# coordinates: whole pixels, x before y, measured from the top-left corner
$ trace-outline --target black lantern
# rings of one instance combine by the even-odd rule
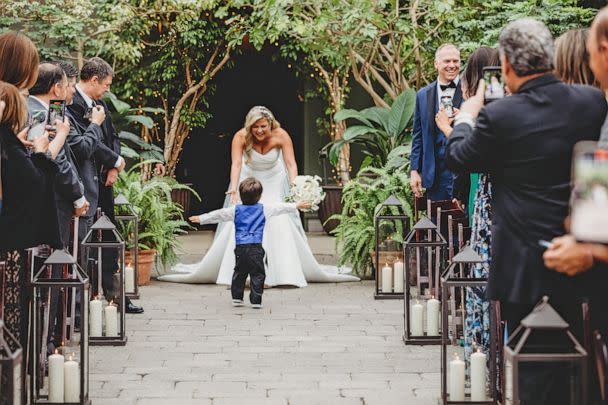
[[[403,238],[409,232],[409,221],[402,203],[398,198],[392,195],[388,198],[378,207],[374,218],[375,230],[375,242],[374,263],[376,286],[375,299],[403,299],[404,285]]]
[[[23,373],[22,360],[23,362],[22,348],[17,340],[4,325],[4,323],[0,318],[0,405],[22,405],[23,386],[22,371]]]
[[[488,304],[485,309],[490,319],[489,325],[480,320],[481,328],[488,326],[488,330],[473,334],[480,339],[476,341],[466,341],[464,335],[465,328],[473,328],[475,325],[464,325],[468,314],[467,310],[474,311],[474,309],[466,306],[463,301],[471,294],[481,299],[485,294],[488,279],[474,277],[473,267],[485,262],[468,244],[463,249],[455,256],[442,274],[441,279],[442,292],[441,297],[442,340],[441,355],[442,397],[443,404],[463,404],[467,403],[484,404],[496,404],[497,399],[496,380],[498,342],[494,326],[496,321],[494,316],[493,305]],[[485,332],[489,335],[485,341],[482,336]],[[474,315],[484,317],[480,312]]]
[[[120,224],[124,232],[125,240],[130,242],[130,257],[132,261],[126,262],[126,267],[124,268],[125,288],[125,292],[126,296],[135,299],[139,299],[138,276],[139,271],[138,260],[138,248],[139,242],[138,227],[139,225],[138,216],[132,205],[123,194],[118,194],[114,201],[117,212],[115,218]]]
[[[438,232],[435,224],[423,215],[407,236],[404,245],[405,280],[406,286],[404,290],[404,344],[424,345],[431,344],[439,345],[441,341],[439,326],[439,296],[440,268],[445,260],[447,244],[445,238]],[[437,315],[436,322],[429,318],[429,314],[433,316]]]
[[[520,394],[519,390],[520,382],[525,378],[524,369],[532,366],[536,370],[557,370],[561,375],[555,378],[563,383],[559,385],[560,404],[587,404],[587,353],[569,329],[569,325],[548,302],[548,297],[543,297],[542,301],[535,307],[531,313],[522,320],[520,325],[510,336],[504,348],[504,382],[503,390],[505,398],[505,403],[520,404]]]
[[[30,383],[31,404],[46,404],[50,403],[90,405],[89,392],[89,343],[87,338],[89,323],[89,278],[67,251],[56,250],[48,258],[40,269],[33,274],[32,281],[33,294],[32,331],[33,340],[30,353],[32,375]],[[48,356],[47,339],[48,328],[51,322],[49,315],[52,297],[60,294],[53,294],[53,290],[60,293],[73,292],[71,298],[80,301],[78,314],[71,314],[74,319],[79,319],[79,326],[72,335],[63,341],[63,345]],[[53,278],[53,266],[60,266],[67,269],[67,277]]]
[[[117,258],[117,263],[112,263],[120,269],[125,269],[124,253],[125,249],[125,244],[118,232],[115,225],[103,214],[91,227],[82,242],[82,252],[85,258],[97,257],[97,260],[87,260],[86,262],[93,265],[87,267],[88,276],[94,279],[92,300],[89,304],[91,311],[91,324],[89,330],[89,344],[94,345],[125,345],[127,341],[125,325],[125,283],[123,271],[117,271],[114,275],[113,292],[104,291],[103,296],[101,281],[104,256],[104,252],[112,253],[117,252],[116,257],[112,254],[106,256],[106,261],[108,257]]]

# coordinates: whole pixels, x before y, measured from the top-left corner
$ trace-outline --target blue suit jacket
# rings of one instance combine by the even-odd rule
[[[417,92],[415,110],[411,153],[410,158],[411,162],[411,170],[417,170],[421,175],[423,188],[432,188],[435,178],[435,165],[436,161],[435,150],[436,139],[440,132],[435,122],[435,115],[438,111],[437,82],[434,81]],[[462,101],[462,92],[460,86],[457,86],[453,101],[453,105],[458,109]]]

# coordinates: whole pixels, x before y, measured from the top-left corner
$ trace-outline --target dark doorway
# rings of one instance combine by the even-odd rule
[[[302,168],[303,154],[303,107],[300,82],[285,62],[272,60],[276,49],[268,48],[260,52],[247,50],[233,58],[233,67],[224,70],[214,79],[215,93],[209,100],[209,110],[212,115],[204,128],[195,129],[185,142],[182,156],[175,173],[179,182],[190,183],[203,199],[200,203],[193,201],[190,214],[205,212],[222,207],[228,185],[231,161],[230,152],[232,137],[243,125],[246,113],[255,105],[263,105],[269,108],[283,127],[292,137],[298,166]]]

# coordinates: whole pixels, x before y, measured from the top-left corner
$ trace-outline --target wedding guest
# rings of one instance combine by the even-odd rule
[[[69,112],[78,128],[79,133],[84,134],[91,124],[93,110],[100,106],[105,114],[105,119],[101,125],[102,135],[94,147],[94,152],[88,155],[88,159],[95,167],[94,181],[96,181],[97,199],[91,202],[91,206],[87,215],[82,222],[83,228],[79,235],[83,238],[95,219],[94,214],[96,208],[100,208],[114,223],[114,196],[112,187],[118,176],[118,173],[124,169],[126,163],[120,154],[121,148],[118,134],[112,122],[108,107],[102,98],[110,89],[114,74],[110,65],[101,58],[95,57],[84,63],[80,73],[80,83],[76,84],[76,90],[72,102],[68,107]],[[102,287],[107,298],[113,296],[113,275],[118,269],[117,257],[115,252],[105,251],[102,257]],[[143,313],[143,308],[132,303],[127,296],[125,309],[127,313]],[[88,146],[82,145],[90,151],[92,143]]]
[[[544,260],[547,267],[568,275],[573,276],[583,273],[592,268],[595,262],[608,263],[608,246],[589,243],[578,243],[570,234],[554,239],[544,255]],[[587,78],[592,77],[597,78],[598,85],[604,92],[608,91],[608,8],[604,8],[597,14],[589,32],[584,32],[590,72],[584,74]],[[600,138],[600,143],[604,142],[604,147],[608,147],[608,116],[601,129]],[[570,70],[573,77],[583,77],[583,73],[587,70],[587,66],[581,63],[582,68]],[[582,36],[582,29],[576,36]],[[570,52],[580,56],[580,52]]]
[[[470,177],[466,173],[458,175],[458,179],[470,179],[470,181],[455,181],[455,197],[460,201],[467,201],[471,230],[470,245],[486,262],[473,267],[474,276],[480,278],[487,278],[491,259],[491,230],[492,216],[491,205],[492,193],[491,182],[487,173],[471,173]],[[464,333],[465,337],[465,351],[467,360],[473,350],[473,344],[480,344],[484,347],[490,347],[490,322],[489,303],[482,294],[472,291],[467,296],[467,314]],[[483,67],[501,65],[498,50],[488,47],[480,47],[469,56],[462,78],[461,84],[465,100],[476,94],[479,83],[483,76]],[[436,122],[441,131],[449,137],[453,130],[451,126],[453,119],[449,118],[444,109],[440,109],[436,118]]]
[[[80,216],[87,211],[88,203],[84,195],[84,188],[77,171],[75,163],[72,158],[73,152],[66,141],[56,160],[58,171],[55,177],[55,198],[58,210],[57,214],[63,247],[67,249],[70,244],[71,222],[72,216]],[[67,77],[61,68],[51,63],[42,63],[38,69],[38,78],[33,87],[29,89],[28,106],[28,112],[30,116],[41,112],[45,122],[49,109],[50,100],[66,100],[68,83]]]
[[[476,94],[463,104],[447,144],[446,161],[451,170],[468,170],[491,173],[493,189],[492,258],[488,287],[488,298],[499,301],[509,330],[513,331],[544,295],[548,295],[553,305],[577,334],[581,332],[580,304],[591,280],[574,280],[547,269],[544,265],[538,240],[552,238],[564,233],[563,220],[567,214],[570,190],[570,162],[574,144],[579,140],[595,140],[608,109],[602,92],[589,86],[572,86],[564,84],[553,75],[554,46],[551,34],[545,25],[533,19],[521,19],[512,22],[503,29],[498,40],[503,76],[511,96],[493,102],[484,107],[485,84],[480,85]],[[519,392],[523,405],[557,404],[567,394],[568,384],[564,382],[565,375],[561,369],[526,366],[520,370]]]
[[[556,39],[555,44],[555,75],[567,84],[578,84],[597,85],[594,75],[589,65],[589,54],[586,47],[586,44],[589,33],[589,29],[577,29],[568,31]]]
[[[435,123],[435,116],[439,110],[443,100],[450,102],[454,108],[458,108],[462,101],[462,91],[459,85],[460,59],[460,51],[454,44],[443,44],[436,50],[434,63],[437,74],[437,79],[417,92],[416,99],[411,153],[410,157],[411,163],[410,182],[412,190],[417,197],[422,196],[422,188],[426,189],[426,197],[432,201],[451,200],[453,196],[454,175],[445,165],[445,152],[446,138]]]
[[[20,93],[33,85],[37,79],[38,54],[35,45],[26,36],[13,32],[8,32],[0,35],[0,100],[4,102],[4,109],[0,123],[0,175],[2,208],[0,214],[0,262],[5,262],[4,286],[5,296],[3,319],[6,326],[20,341],[23,347],[27,350],[28,302],[27,285],[28,273],[26,249],[42,244],[48,244],[54,247],[61,247],[56,220],[54,200],[51,193],[51,182],[57,167],[53,161],[62,147],[70,127],[66,122],[57,122],[56,137],[50,142],[46,132],[33,141],[27,141],[28,128],[26,127],[27,113],[26,101]],[[27,370],[24,363],[23,374]]]
[[[262,298],[264,286],[264,281],[266,277],[264,260],[265,254],[262,244],[266,220],[277,215],[292,213],[296,213],[298,209],[305,209],[310,208],[310,203],[303,202],[293,203],[281,203],[264,205],[259,203],[263,190],[262,184],[256,178],[250,177],[243,180],[239,185],[239,194],[242,204],[237,204],[228,208],[219,209],[199,216],[193,216],[189,218],[192,223],[207,224],[234,221],[236,242],[235,255],[235,266],[231,286],[232,302],[234,306],[242,306],[246,280],[250,277],[250,301],[252,308],[262,309]]]

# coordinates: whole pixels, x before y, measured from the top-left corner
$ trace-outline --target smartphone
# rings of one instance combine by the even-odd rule
[[[50,100],[49,105],[49,112],[47,118],[47,124],[55,127],[56,120],[64,121],[65,115],[65,106],[66,108],[65,100]]]
[[[29,116],[27,125],[29,128],[27,138],[29,141],[33,141],[34,139],[38,138],[43,135],[46,128],[47,115],[45,111],[35,111]]]
[[[454,114],[452,97],[448,96],[442,96],[440,101],[442,106],[446,112],[448,116],[448,117],[452,118]]]
[[[488,67],[483,67],[483,77],[486,87],[484,97],[486,105],[488,103],[505,97],[505,89],[506,87],[502,75],[502,71],[500,66],[492,66]]]
[[[92,111],[94,107],[87,107],[83,116],[84,119],[87,120],[91,121],[92,117]]]

